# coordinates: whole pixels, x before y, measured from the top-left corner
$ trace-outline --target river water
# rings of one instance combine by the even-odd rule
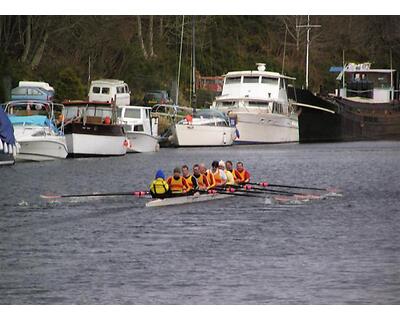
[[[350,143],[253,146],[239,146],[225,148],[162,149],[156,154],[131,154],[121,158],[73,159],[42,163],[19,163],[12,167],[0,168],[0,304],[396,304],[400,303],[400,212],[399,208],[400,142],[355,142]],[[266,204],[264,199],[239,197],[205,203],[163,208],[145,208],[146,199],[131,196],[48,202],[38,196],[49,192],[59,194],[102,192],[115,192],[146,189],[158,167],[170,172],[177,165],[204,162],[208,164],[213,160],[242,160],[256,181],[341,188],[344,196],[298,204]]]

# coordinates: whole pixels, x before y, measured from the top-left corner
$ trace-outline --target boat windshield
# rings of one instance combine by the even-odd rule
[[[6,105],[6,109],[5,111],[10,114],[16,116],[38,116],[40,115],[45,116],[49,116],[50,110],[49,104],[45,104],[40,102],[12,102]]]
[[[222,120],[226,120],[229,118],[222,112],[217,110],[205,109],[199,109],[194,113],[194,117],[198,118],[209,119],[215,118],[219,118]]]

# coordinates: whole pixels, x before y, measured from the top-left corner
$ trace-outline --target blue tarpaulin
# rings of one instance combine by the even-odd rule
[[[329,70],[329,72],[334,73],[338,73],[342,72],[343,68],[342,66],[331,66]]]
[[[3,108],[0,107],[0,140],[7,143],[8,144],[14,145],[16,143],[14,135],[14,132],[12,124],[3,109]]]
[[[51,128],[54,132],[58,133],[58,130],[51,120],[47,118],[47,116],[40,115],[30,116],[17,116],[9,115],[10,122],[14,125],[30,125],[47,126]]]

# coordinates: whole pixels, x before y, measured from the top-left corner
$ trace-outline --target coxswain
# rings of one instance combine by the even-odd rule
[[[153,198],[158,198],[162,199],[168,197],[170,194],[170,189],[168,184],[165,180],[165,176],[164,172],[160,169],[156,172],[155,179],[153,181],[150,186],[150,193]]]
[[[189,168],[187,165],[183,165],[182,168],[182,174],[183,178],[186,182],[189,188],[188,187],[187,193],[191,193],[192,194],[196,191],[198,190],[198,186],[197,179],[190,174]]]
[[[209,186],[208,179],[207,179],[205,166],[203,166],[204,169],[202,174],[201,169],[201,165],[197,164],[196,163],[193,167],[193,173],[192,178],[193,176],[196,180],[198,187],[199,190],[203,191],[207,190]]]
[[[211,169],[209,169],[207,173],[209,180],[210,178],[210,176],[213,175],[215,180],[215,187],[217,187],[224,186],[226,182],[226,175],[224,171],[220,169],[219,168],[219,162],[217,161],[213,161],[211,165]]]
[[[171,191],[171,195],[174,196],[180,195],[186,193],[186,192],[189,188],[188,184],[187,184],[185,179],[181,176],[181,171],[179,167],[176,167],[173,171],[173,176],[170,176],[167,180],[167,182]]]
[[[245,184],[249,182],[250,180],[250,173],[244,168],[243,163],[244,162],[237,162],[236,168],[233,172],[234,174],[235,182],[239,184]]]
[[[220,160],[219,165],[219,169],[225,173],[226,177],[226,185],[235,185],[235,182],[233,174],[230,171],[226,170],[225,166],[225,162],[222,160]]]

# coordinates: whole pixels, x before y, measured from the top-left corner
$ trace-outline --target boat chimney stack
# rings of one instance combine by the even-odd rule
[[[266,64],[264,63],[256,63],[256,64],[258,71],[265,71],[266,69]]]

